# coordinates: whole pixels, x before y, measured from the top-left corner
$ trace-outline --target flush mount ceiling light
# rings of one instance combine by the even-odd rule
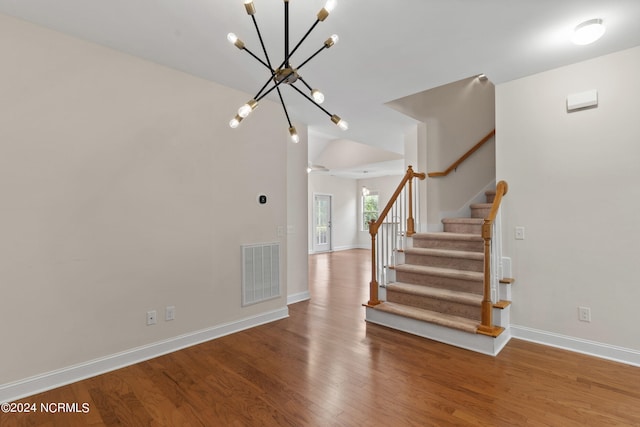
[[[300,69],[323,50],[331,47],[338,42],[338,35],[331,35],[318,50],[296,67],[291,64],[290,59],[303,42],[318,24],[327,18],[336,5],[336,0],[328,0],[323,8],[318,12],[316,21],[291,51],[289,47],[289,0],[284,0],[284,59],[278,66],[274,68],[266,49],[255,16],[256,10],[252,0],[244,0],[244,4],[247,14],[251,16],[264,54],[265,61],[246,48],[244,43],[233,33],[228,34],[227,39],[239,49],[245,51],[269,70],[269,77],[266,82],[254,97],[238,109],[237,115],[228,123],[232,129],[238,127],[241,121],[249,115],[258,105],[259,101],[274,90],[277,92],[289,126],[289,133],[293,142],[299,142],[299,137],[295,128],[292,124],[280,89],[283,84],[292,88],[328,115],[333,123],[343,130],[348,130],[348,123],[336,115],[331,113],[320,105],[324,100],[324,94],[317,89],[310,86],[299,73]],[[309,95],[294,84],[299,81],[308,89]]]
[[[605,27],[602,19],[596,18],[581,23],[574,29],[574,33],[571,40],[574,44],[581,45],[586,45],[592,43],[601,38],[605,31]]]

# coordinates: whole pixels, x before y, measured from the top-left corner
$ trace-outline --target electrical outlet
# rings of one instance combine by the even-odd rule
[[[581,306],[579,307],[578,308],[579,320],[585,322],[591,322],[591,315],[590,308]]]
[[[166,306],[165,311],[165,321],[171,321],[175,319],[175,306]]]
[[[147,311],[146,317],[147,325],[153,325],[157,323],[157,312],[154,310],[149,310],[151,311]]]
[[[524,240],[525,236],[525,228],[522,226],[519,226],[515,227],[515,239],[518,240]]]

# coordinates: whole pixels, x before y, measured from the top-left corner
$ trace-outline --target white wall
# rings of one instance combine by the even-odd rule
[[[516,282],[513,288],[512,322],[521,333],[545,341],[558,339],[566,344],[573,342],[593,342],[640,351],[640,309],[640,221],[640,105],[637,98],[640,93],[640,46],[613,54],[499,85],[496,89],[497,155],[497,178],[508,181],[509,192],[504,200],[505,252],[512,257]],[[598,90],[599,104],[597,108],[567,114],[566,95],[591,89]],[[591,307],[592,323],[578,322],[578,306]],[[515,225],[526,227],[525,240],[514,241]],[[636,352],[636,360],[640,361],[640,352]]]
[[[3,59],[0,95],[0,190],[3,205],[0,214],[0,284],[2,288],[0,385],[196,331],[286,308],[286,278],[283,272],[284,292],[280,299],[241,308],[241,244],[280,241],[286,255],[287,236],[278,236],[277,229],[291,223],[301,232],[300,215],[287,212],[287,128],[277,105],[266,101],[239,129],[231,130],[226,123],[247,95],[189,75],[0,15],[0,55]],[[146,310],[157,309],[160,319],[156,326],[145,326]],[[176,320],[167,323],[162,319],[165,305],[176,306]],[[259,191],[269,195],[269,204],[260,207],[255,201]],[[296,289],[303,289],[302,269],[296,277]],[[290,196],[302,191],[291,187]]]
[[[328,194],[332,196],[332,250],[339,250],[357,248],[357,232],[358,228],[357,215],[357,201],[355,197],[356,191],[356,180],[332,176],[324,173],[310,173],[308,181],[308,226],[309,239],[308,252],[313,253],[313,234],[312,230],[313,224],[313,195],[317,193],[322,194]]]

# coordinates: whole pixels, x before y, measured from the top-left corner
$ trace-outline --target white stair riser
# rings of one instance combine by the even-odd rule
[[[498,326],[500,326],[506,329],[510,326],[510,305],[502,309],[497,308],[493,308],[492,317],[493,315],[493,323]]]

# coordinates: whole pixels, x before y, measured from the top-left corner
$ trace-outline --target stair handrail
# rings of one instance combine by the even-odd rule
[[[379,229],[389,212],[407,184],[408,184],[408,205],[407,228],[406,235],[411,236],[415,234],[415,224],[413,214],[413,179],[416,178],[422,180],[426,179],[426,173],[415,172],[410,164],[403,178],[395,191],[377,219],[369,221],[369,231],[371,238],[371,267],[370,298],[366,305],[373,306],[377,305],[381,302],[378,298],[378,288],[379,284],[377,279],[376,238]]]
[[[484,266],[483,289],[483,299],[481,307],[481,323],[477,330],[480,333],[493,336],[497,336],[500,332],[501,328],[493,325],[492,314],[493,303],[491,297],[491,243],[493,232],[493,228],[503,197],[508,191],[508,185],[506,181],[499,181],[496,186],[496,192],[490,212],[484,220],[482,227],[482,237],[484,241]]]
[[[480,148],[495,135],[495,129],[493,129],[477,143],[457,160],[448,167],[445,171],[439,172],[429,172],[428,175],[430,178],[441,177],[447,176],[449,173],[458,168],[458,166],[462,163],[476,151]]]

